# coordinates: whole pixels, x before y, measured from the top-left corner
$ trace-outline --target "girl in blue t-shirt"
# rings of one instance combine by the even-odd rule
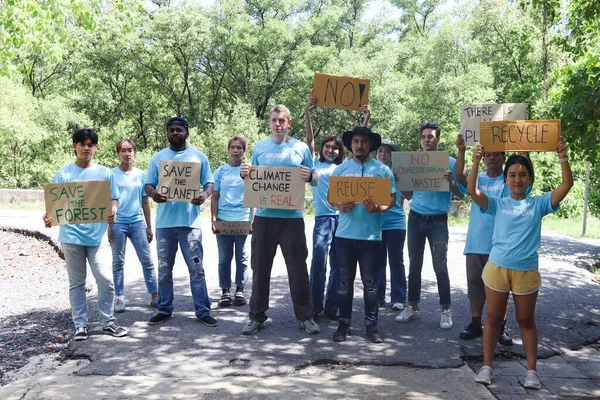
[[[561,136],[556,148],[562,171],[562,182],[555,190],[542,196],[532,197],[527,195],[527,189],[534,181],[533,168],[530,161],[519,155],[513,155],[507,160],[504,170],[504,180],[511,193],[509,197],[499,198],[488,197],[477,188],[477,177],[484,148],[478,144],[473,157],[474,161],[468,183],[468,191],[474,202],[481,208],[482,212],[493,215],[495,219],[492,250],[482,275],[487,299],[487,314],[483,338],[484,365],[476,375],[476,381],[483,384],[490,384],[493,376],[492,361],[497,340],[499,327],[502,321],[509,293],[513,293],[517,321],[519,325],[528,366],[524,384],[524,388],[541,389],[541,383],[536,371],[537,353],[537,329],[535,321],[535,310],[541,279],[538,270],[538,253],[541,237],[541,220],[546,214],[556,211],[560,202],[564,199],[573,185],[573,178],[567,155],[567,147]]]

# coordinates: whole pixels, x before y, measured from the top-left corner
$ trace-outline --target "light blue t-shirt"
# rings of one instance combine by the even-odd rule
[[[452,195],[450,191],[414,191],[410,205],[410,210],[426,216],[446,214],[450,211]],[[456,181],[456,172],[455,174],[456,159],[452,157],[449,157],[449,168],[452,172],[454,180],[462,192],[466,192],[466,189]]]
[[[270,137],[257,143],[253,151],[251,165],[263,166],[299,167],[301,165],[308,167],[312,171],[314,168],[312,156],[308,147],[305,143],[301,142],[296,139],[292,138],[285,142],[280,143],[276,142]],[[289,210],[270,208],[257,208],[256,214],[257,216],[273,218],[302,218],[302,210]]]
[[[382,213],[381,230],[406,230],[406,215],[404,210],[402,204],[403,199],[400,193],[397,193],[395,205],[390,209]]]
[[[538,251],[541,240],[541,221],[544,216],[559,209],[558,205],[553,208],[551,204],[551,193],[547,193],[541,196],[533,197],[528,196],[524,199],[519,201],[509,197],[498,198],[488,197],[488,209],[482,212],[495,216],[494,232],[492,240],[493,245],[488,259],[493,263],[504,268],[525,271],[538,269]]]
[[[106,234],[108,222],[100,222],[97,223],[61,225],[59,229],[59,233],[58,242],[86,246],[93,246],[108,245],[108,239]],[[96,164],[88,168],[82,168],[74,163],[66,166],[57,171],[51,183],[60,183],[90,181],[101,181],[110,180],[111,196],[111,200],[118,200],[120,196],[119,189],[111,172],[111,170],[103,166]],[[108,210],[110,215],[111,210]]]
[[[214,182],[208,159],[204,153],[192,147],[187,147],[184,151],[175,152],[168,147],[153,155],[149,164],[145,184],[152,184],[155,188],[158,184],[160,160],[194,162],[199,163],[201,167],[200,183],[202,187]],[[200,207],[188,202],[181,202],[170,201],[158,204],[155,227],[157,228],[188,227],[201,229],[200,211]]]
[[[315,217],[324,216],[331,216],[338,215],[338,211],[332,208],[327,199],[327,195],[329,187],[329,180],[330,176],[337,166],[337,164],[333,163],[321,162],[318,157],[314,157],[314,165],[319,174],[319,180],[317,186],[311,187],[313,196],[314,210]]]
[[[362,204],[355,204],[354,209],[349,213],[339,213],[339,224],[335,236],[347,239],[381,241],[381,225],[382,213],[369,213]],[[331,176],[381,177],[390,179],[390,194],[396,193],[395,181],[391,169],[378,161],[372,159],[364,164],[358,162],[354,160],[346,160],[335,169]]]
[[[219,197],[217,213],[217,218],[226,221],[251,221],[251,208],[243,207],[244,191],[244,181],[240,176],[240,166],[234,167],[229,164],[225,164],[217,169],[214,173],[214,191],[219,192]]]
[[[124,172],[120,167],[116,167],[111,170],[120,192],[119,207],[116,218],[115,223],[131,224],[144,221],[142,206],[142,197],[146,195],[144,191],[145,172],[137,168],[133,168],[131,172]]]

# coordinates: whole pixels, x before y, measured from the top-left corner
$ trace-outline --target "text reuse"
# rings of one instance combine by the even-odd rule
[[[305,183],[301,176],[301,172],[299,167],[281,167],[251,166],[250,172],[244,181],[244,207],[261,208],[294,209],[302,210],[304,207],[304,195]]]
[[[396,188],[400,191],[449,191],[449,182],[444,179],[444,174],[449,168],[449,157],[448,152],[442,151],[431,151],[429,152],[392,152],[392,168],[396,181]]]
[[[377,205],[390,205],[390,182],[389,178],[337,176],[330,176],[330,183],[328,193],[328,200],[332,202],[343,202],[352,201],[356,204],[361,204],[365,198],[369,198]]]
[[[52,183],[44,185],[44,197],[46,209],[46,215],[52,217],[52,225],[81,224],[102,222],[106,222],[112,211],[110,185],[110,181],[91,181],[60,183]]]
[[[312,93],[317,100],[317,105],[321,107],[344,109],[358,111],[364,105],[369,103],[369,96],[370,80],[366,79],[315,73]]]
[[[521,121],[494,121],[481,123],[481,143],[485,151],[492,152],[517,151],[555,151],[560,134],[560,120],[525,120]]]
[[[200,194],[200,182],[201,164],[196,162],[189,162],[165,160],[161,160],[159,168],[159,181],[156,190],[161,194],[167,196],[167,201],[190,202]]]
[[[465,105],[461,106],[460,125],[460,131],[467,146],[476,146],[480,141],[480,123],[487,121],[514,120],[521,120],[525,119],[526,104],[522,103],[507,103],[503,104],[491,104]]]

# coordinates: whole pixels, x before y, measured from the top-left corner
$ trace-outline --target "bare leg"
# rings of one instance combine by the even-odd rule
[[[535,308],[538,295],[538,290],[534,293],[526,295],[513,295],[515,306],[516,318],[521,331],[521,335],[528,365],[528,370],[536,370],[537,358],[537,347],[538,343],[537,330],[535,319]]]
[[[495,349],[498,338],[499,327],[503,320],[505,313],[506,305],[509,293],[495,291],[486,286],[485,289],[487,301],[487,312],[484,331],[483,342],[484,366],[488,366],[491,367]]]

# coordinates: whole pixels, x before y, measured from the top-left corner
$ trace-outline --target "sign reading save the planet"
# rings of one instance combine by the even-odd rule
[[[107,180],[103,181],[90,181],[59,183],[52,183],[44,185],[44,197],[46,209],[46,215],[52,218],[52,225],[82,224],[91,223],[106,222],[112,211],[110,185],[110,181]]]
[[[369,103],[369,96],[370,80],[366,79],[315,73],[314,77],[313,90],[312,92],[317,101],[317,105],[321,107],[334,108],[352,110],[359,110],[364,105]]]
[[[560,134],[560,120],[522,120],[520,121],[493,121],[481,123],[481,144],[486,152],[525,151],[555,151]]]
[[[328,201],[333,202],[343,202],[352,201],[356,204],[361,204],[365,198],[369,198],[377,205],[390,205],[390,178],[338,176],[330,176],[328,195]]]
[[[156,190],[161,194],[167,196],[167,201],[190,202],[200,194],[200,180],[201,164],[196,162],[189,162],[165,160],[161,160],[159,168],[159,182]]]
[[[299,167],[251,166],[249,173],[244,180],[244,198],[243,207],[260,208],[296,209],[301,210],[304,208],[304,197],[305,183],[301,176],[301,171]]]
[[[449,182],[444,179],[444,174],[449,168],[449,152],[441,151],[422,152],[392,152],[392,169],[395,177],[397,178],[396,183],[397,190],[402,191],[449,191]]]

